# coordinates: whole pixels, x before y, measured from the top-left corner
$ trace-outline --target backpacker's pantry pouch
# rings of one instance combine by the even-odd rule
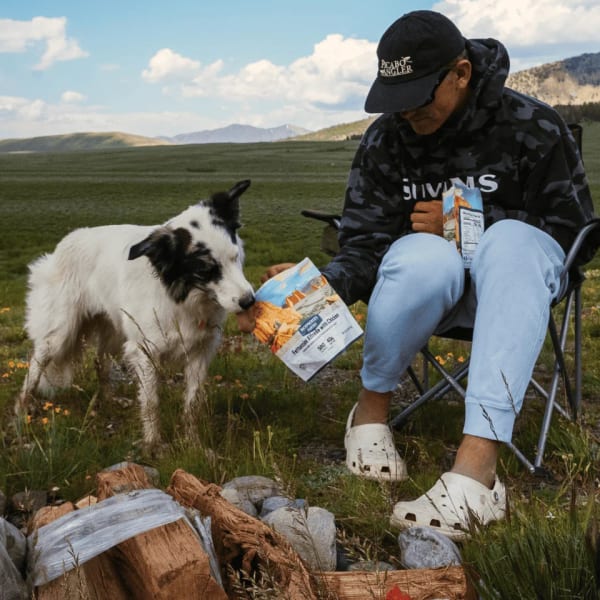
[[[461,253],[464,265],[466,269],[470,268],[474,253],[484,229],[484,219],[481,193],[479,189],[467,187],[459,183],[454,183],[443,195],[443,234],[445,239],[455,241],[457,249]]]
[[[300,378],[306,382],[363,334],[362,330],[345,304],[311,261],[306,257],[299,263],[268,280],[256,293],[256,326],[252,333],[258,340],[269,345],[273,353],[278,357]]]

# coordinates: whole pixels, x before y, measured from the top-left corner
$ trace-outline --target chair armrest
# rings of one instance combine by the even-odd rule
[[[337,230],[340,226],[341,216],[337,214],[331,213],[327,213],[319,210],[311,209],[305,209],[301,211],[302,216],[322,221],[333,227]]]
[[[600,218],[594,218],[587,223],[578,233],[566,257],[564,265],[566,272],[570,271],[583,245],[589,236],[595,231],[600,231]]]

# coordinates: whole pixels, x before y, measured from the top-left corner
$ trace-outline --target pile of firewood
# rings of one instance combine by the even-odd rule
[[[285,598],[290,600],[375,598],[383,600],[397,598],[420,600],[431,598],[471,598],[471,593],[463,570],[458,567],[417,571],[311,573],[286,539],[259,520],[238,509],[221,496],[219,486],[201,480],[181,470],[175,471],[165,492],[153,488],[142,466],[129,463],[121,468],[98,473],[96,495],[85,498],[76,504],[69,503],[41,508],[34,517],[29,537],[29,571],[36,597],[41,600],[64,600],[85,598],[92,600],[171,599]],[[132,536],[127,533],[127,519],[136,518],[148,520],[149,528]],[[150,505],[156,499],[177,508],[157,521]],[[194,523],[199,514],[208,525],[208,540]],[[97,523],[104,513],[102,529]],[[272,590],[272,595],[266,595],[264,589]],[[130,507],[124,500],[132,500]]]

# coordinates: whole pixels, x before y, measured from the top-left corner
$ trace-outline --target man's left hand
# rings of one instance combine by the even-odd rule
[[[411,214],[412,229],[416,232],[430,233],[441,236],[443,235],[442,204],[442,200],[433,200],[429,201],[417,201]]]

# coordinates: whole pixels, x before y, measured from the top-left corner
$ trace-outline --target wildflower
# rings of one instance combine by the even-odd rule
[[[14,361],[10,360],[8,363],[8,367],[11,369],[14,369],[15,367],[16,366]]]
[[[58,406],[54,408],[54,411],[56,414],[60,414],[62,409],[60,408],[62,407]]]
[[[441,355],[437,355],[435,358],[435,359],[440,365],[444,365],[446,362],[446,361]]]
[[[249,397],[250,397],[248,393],[244,393],[240,394],[240,399],[245,400],[249,399]]]
[[[222,375],[218,374],[213,377],[214,381],[218,382],[222,381],[223,377]]]
[[[49,421],[50,420],[46,417],[44,417],[41,419],[41,423],[44,425],[47,425]]]
[[[65,416],[69,416],[70,414],[70,410],[66,409],[62,411]]]
[[[4,378],[5,379],[10,377],[10,373],[6,372],[2,374],[2,378]]]
[[[9,307],[3,307],[1,308],[0,309],[0,314],[2,314],[10,311],[12,309]]]
[[[32,420],[32,416],[28,414],[26,417],[26,420],[27,424],[31,424]]]
[[[457,360],[460,363],[464,363],[465,361],[465,357],[463,357],[462,355],[458,357]]]
[[[48,401],[46,401],[43,406],[42,409],[45,411],[47,411],[53,407],[53,403]]]

